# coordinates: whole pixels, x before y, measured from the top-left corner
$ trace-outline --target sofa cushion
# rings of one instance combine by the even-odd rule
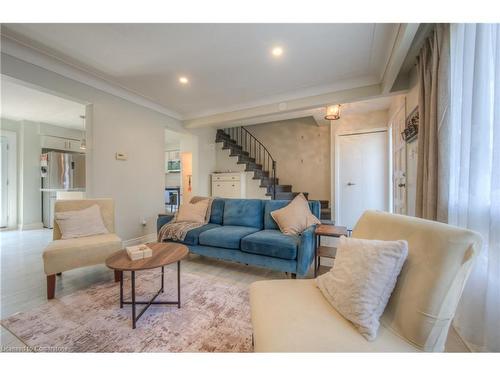
[[[264,229],[275,229],[279,230],[279,227],[276,222],[271,216],[271,212],[282,208],[286,206],[290,203],[290,200],[267,200],[264,204]],[[308,201],[309,206],[311,211],[316,217],[320,217],[320,206],[319,201]]]
[[[297,255],[297,249],[299,241],[299,236],[291,235],[286,235],[278,230],[263,230],[244,237],[241,242],[241,250],[245,252],[262,255],[291,260],[296,259]]]
[[[220,227],[220,225],[214,224],[209,223],[200,227],[192,229],[188,231],[185,238],[185,239],[181,242],[187,245],[198,245],[199,243],[199,238],[200,234],[208,230]]]
[[[255,352],[417,352],[417,348],[388,328],[381,326],[376,340],[371,342],[366,340],[349,321],[340,315],[328,302],[317,287],[311,278],[301,280],[269,280],[254,282],[250,287],[250,302]]]
[[[212,205],[211,210],[211,214],[209,222],[215,224],[222,225],[223,223],[223,217],[225,200],[223,199],[214,199]]]
[[[259,229],[263,229],[263,201],[258,199],[227,199],[224,204],[223,226],[237,226],[254,227]]]
[[[242,238],[248,235],[258,231],[259,229],[253,227],[235,226],[221,226],[216,228],[205,231],[199,235],[199,244],[201,245],[234,249],[240,249],[240,243]]]
[[[75,239],[59,240],[52,241],[45,249],[43,255],[45,273],[49,275],[77,268],[103,263],[107,257],[122,248],[122,243],[120,238],[114,233],[100,235],[76,238]]]

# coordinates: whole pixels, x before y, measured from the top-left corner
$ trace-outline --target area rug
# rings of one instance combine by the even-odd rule
[[[2,325],[35,351],[99,352],[248,352],[252,350],[252,333],[250,317],[248,286],[230,285],[224,280],[212,277],[206,278],[193,274],[183,272],[181,278],[181,309],[174,306],[151,306],[138,321],[136,330],[131,328],[131,306],[126,304],[121,310],[119,304],[119,284],[112,282],[98,284],[90,288],[51,301],[31,311],[19,313],[1,321]],[[136,274],[136,298],[142,300],[149,299],[159,288],[159,270],[153,270]],[[176,269],[165,269],[165,292],[159,296],[157,300],[176,300]],[[130,280],[125,277],[124,286],[125,299],[130,299]]]

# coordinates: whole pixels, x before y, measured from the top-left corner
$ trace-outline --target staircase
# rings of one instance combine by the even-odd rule
[[[280,185],[276,173],[276,162],[264,145],[251,134],[248,130],[243,127],[233,127],[235,128],[218,129],[216,135],[216,142],[223,142],[223,147],[221,148],[230,150],[230,156],[238,157],[237,164],[245,164],[245,171],[254,173],[253,179],[260,180],[260,187],[267,189],[266,195],[277,200],[281,199],[286,200],[293,199],[300,192],[292,192],[292,185]],[[307,199],[309,193],[303,192]]]

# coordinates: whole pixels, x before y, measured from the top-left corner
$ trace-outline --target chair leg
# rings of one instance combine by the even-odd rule
[[[54,274],[50,275],[47,275],[47,299],[53,299],[55,294],[55,283],[56,279]]]
[[[121,279],[122,275],[122,271],[114,270],[114,280],[115,282],[119,282]]]

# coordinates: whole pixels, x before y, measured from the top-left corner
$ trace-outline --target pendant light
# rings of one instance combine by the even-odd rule
[[[336,120],[340,119],[340,106],[338,103],[337,105],[333,105],[326,107],[326,114],[324,118],[327,120]]]

